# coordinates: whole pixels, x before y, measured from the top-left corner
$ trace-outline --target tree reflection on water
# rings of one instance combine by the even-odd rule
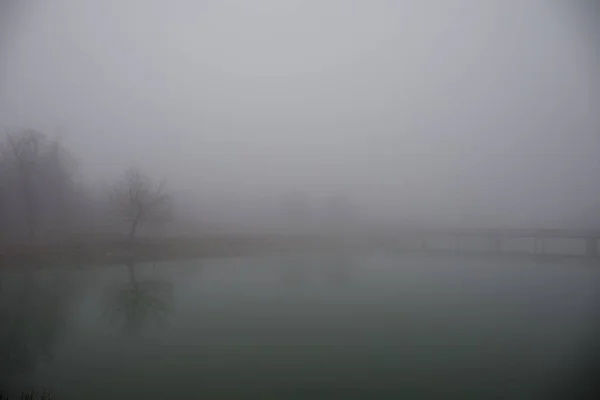
[[[160,279],[140,279],[136,274],[135,263],[132,259],[125,264],[128,270],[129,276],[128,282],[112,287],[108,290],[105,302],[105,314],[111,323],[127,333],[136,333],[143,329],[151,318],[158,323],[162,322],[171,309],[173,294],[173,287],[171,283]]]
[[[65,332],[68,307],[74,293],[74,286],[68,275],[59,271],[45,271],[38,273],[32,268],[23,268],[17,272],[5,273],[2,278],[3,283],[0,294],[0,389],[10,390],[9,384],[13,383],[21,377],[26,377],[34,372],[40,362],[51,362],[54,349]]]

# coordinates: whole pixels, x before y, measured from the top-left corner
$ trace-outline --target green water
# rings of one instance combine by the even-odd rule
[[[52,390],[55,399],[204,398],[402,398],[519,399],[545,398],[570,375],[593,328],[596,294],[600,284],[599,270],[570,261],[549,264],[478,257],[461,258],[426,255],[356,255],[325,253],[116,265],[75,269],[3,269],[0,273],[0,388],[14,394],[24,390]]]

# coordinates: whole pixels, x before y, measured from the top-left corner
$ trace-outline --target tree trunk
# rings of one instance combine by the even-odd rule
[[[133,221],[130,229],[129,238],[129,242],[133,243],[135,236],[136,232],[140,217],[138,215]]]
[[[22,188],[25,206],[26,219],[28,228],[28,232],[30,241],[34,241],[36,236],[35,228],[36,222],[36,208],[34,204],[34,197],[31,188],[31,180],[28,174],[23,178],[23,186]]]

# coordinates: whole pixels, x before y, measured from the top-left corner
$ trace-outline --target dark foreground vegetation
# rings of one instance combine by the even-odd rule
[[[20,396],[12,396],[4,395],[1,391],[0,394],[0,400],[10,400],[14,399],[23,400],[51,400],[52,398],[51,392],[44,392],[41,394],[37,394],[33,392],[29,393],[25,392],[22,392]]]

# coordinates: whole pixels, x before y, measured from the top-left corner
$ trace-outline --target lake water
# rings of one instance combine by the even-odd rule
[[[586,354],[596,323],[600,270],[575,260],[537,263],[531,259],[498,259],[482,256],[464,256],[312,253],[130,264],[74,269],[3,269],[0,274],[0,386],[5,393],[19,394],[23,390],[52,390],[54,399],[207,398],[399,398],[522,399],[545,398],[566,382]]]

